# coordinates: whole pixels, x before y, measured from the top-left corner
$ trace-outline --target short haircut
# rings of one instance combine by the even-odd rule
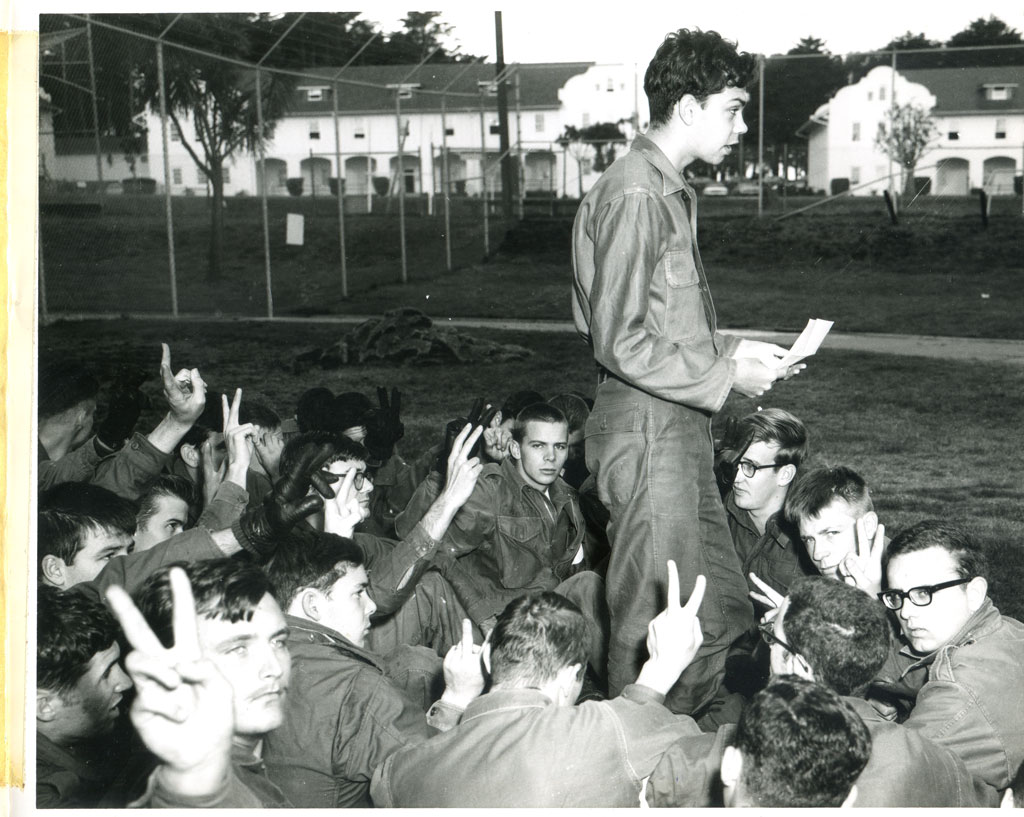
[[[887,571],[889,563],[897,556],[936,547],[942,548],[951,554],[956,560],[958,577],[963,578],[988,577],[988,561],[980,544],[962,525],[935,519],[930,519],[919,522],[896,535],[883,551],[883,576]]]
[[[251,423],[265,430],[278,429],[281,425],[281,416],[266,403],[257,399],[248,398],[242,400],[239,410],[239,424]]]
[[[287,608],[303,589],[310,588],[325,592],[350,570],[364,564],[363,550],[351,539],[328,533],[318,533],[313,535],[291,536],[280,542],[274,555],[264,567],[277,589],[277,597],[283,607]]]
[[[586,620],[578,607],[568,599],[554,592],[547,591],[520,596],[510,602],[498,617],[490,638],[492,683],[514,686],[540,686],[553,680],[562,669],[579,663],[585,669],[589,639]]]
[[[775,462],[780,465],[793,464],[797,469],[808,456],[809,448],[807,430],[803,423],[788,411],[776,408],[771,408],[745,415],[738,423],[738,433],[744,439],[747,433],[754,432],[750,442],[761,442],[777,445],[779,449],[775,457]]]
[[[740,716],[733,742],[743,756],[741,781],[748,796],[760,807],[836,807],[841,805],[871,756],[871,737],[865,725],[854,709],[835,692],[813,682],[793,676],[781,676],[771,680],[765,689],[756,694]]]
[[[885,609],[875,598],[844,582],[820,576],[802,578],[790,586],[783,624],[785,641],[808,662],[817,680],[843,696],[861,696],[887,660],[890,651],[891,631]]]
[[[38,376],[38,418],[42,420],[58,415],[87,400],[96,400],[100,389],[99,383],[93,375],[79,364],[63,362],[40,366]]]
[[[512,432],[513,440],[522,444],[528,423],[533,422],[564,424],[568,427],[568,423],[565,416],[559,409],[544,402],[538,402],[527,406],[520,411],[516,417]]]
[[[308,450],[319,448],[324,442],[330,442],[334,445],[336,453],[323,463],[322,469],[335,462],[359,461],[368,462],[369,454],[364,445],[340,434],[327,431],[308,431],[294,436],[287,440],[282,452],[279,468],[282,475],[287,474]]]
[[[42,584],[38,589],[37,612],[37,686],[62,695],[71,690],[85,673],[93,656],[110,648],[118,638],[119,628],[111,613],[101,602],[94,600],[79,592],[62,592],[57,588]]]
[[[821,466],[800,473],[791,485],[786,498],[784,509],[785,518],[797,526],[803,518],[815,517],[835,500],[843,500],[852,507],[858,517],[873,510],[873,505],[867,485],[862,477],[848,467],[842,466],[831,467]]]
[[[297,425],[300,432],[316,430],[330,430],[334,398],[333,393],[325,387],[314,387],[303,393],[298,399],[295,416]]]
[[[547,401],[549,405],[558,409],[563,413],[568,424],[570,434],[583,429],[590,414],[590,409],[582,398],[573,394],[565,393],[554,396]]]
[[[112,532],[134,535],[137,507],[135,503],[99,486],[81,482],[65,482],[52,487],[40,496],[37,523],[37,555],[40,566],[45,555],[58,556],[67,565],[73,565],[77,553],[82,549],[85,536],[95,533]]]
[[[330,430],[340,434],[350,428],[365,425],[369,413],[375,408],[367,396],[360,392],[351,391],[342,393],[335,397],[331,411]]]
[[[756,65],[756,58],[746,52],[738,52],[735,43],[725,40],[715,31],[689,30],[684,28],[667,35],[647,68],[644,79],[644,90],[648,99],[651,124],[657,126],[668,122],[674,107],[684,95],[691,94],[702,106],[710,96],[730,87],[744,88],[752,81]]]
[[[502,422],[514,420],[522,409],[531,404],[544,402],[544,396],[537,392],[532,390],[519,390],[509,395],[502,404],[500,408],[502,416]]]
[[[164,497],[176,497],[184,501],[189,508],[198,502],[197,492],[194,484],[188,478],[176,475],[161,474],[140,500],[136,517],[136,528],[143,527],[156,513],[160,499]]]
[[[253,613],[265,595],[275,596],[275,590],[268,576],[257,566],[245,560],[230,557],[196,562],[177,562],[160,568],[150,575],[135,595],[136,604],[154,633],[165,647],[173,647],[173,600],[168,571],[174,566],[184,570],[191,584],[197,615],[210,619],[222,619],[233,623],[243,620],[251,620]]]

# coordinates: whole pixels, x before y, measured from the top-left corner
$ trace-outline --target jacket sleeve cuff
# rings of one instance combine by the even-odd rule
[[[619,696],[639,703],[652,703],[663,704],[665,699],[664,695],[644,685],[634,683],[626,686]]]

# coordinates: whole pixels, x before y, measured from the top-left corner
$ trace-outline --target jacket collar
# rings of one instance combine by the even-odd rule
[[[740,508],[736,504],[731,489],[725,501],[725,508],[728,514],[741,526],[759,538],[763,536],[768,536],[782,548],[787,548],[793,538],[783,525],[783,518],[781,510],[769,518],[766,524],[764,534],[759,534],[749,512]]]
[[[685,180],[678,169],[674,167],[669,159],[657,145],[646,134],[638,134],[631,144],[631,150],[636,151],[646,159],[662,176],[663,187],[662,192],[665,197],[683,191],[692,202],[695,198],[693,189]]]
[[[510,688],[491,691],[473,700],[467,707],[462,719],[462,724],[474,717],[485,716],[499,711],[529,708],[542,709],[555,705],[551,700],[537,689],[519,688]]]
[[[380,658],[372,652],[353,643],[336,630],[310,620],[286,613],[285,617],[289,628],[288,642],[298,645],[315,644],[332,647],[340,652],[372,665],[383,671],[383,665]]]
[[[520,474],[514,459],[508,455],[501,463],[500,468],[505,478],[522,494],[530,493],[544,495],[539,491],[528,484]],[[561,511],[562,507],[572,499],[572,488],[559,476],[548,488],[549,499],[555,507],[556,511]]]

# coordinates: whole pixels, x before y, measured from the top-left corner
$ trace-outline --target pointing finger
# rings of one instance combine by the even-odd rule
[[[672,560],[667,560],[668,580],[668,590],[667,609],[677,609],[681,607],[680,591],[678,573],[676,563]]]
[[[234,397],[230,407],[230,411],[229,418],[232,425],[237,425],[239,422],[239,414],[242,395],[242,390],[240,387],[236,389]]]
[[[222,429],[223,433],[227,434],[230,428],[230,420],[231,414],[226,394],[221,394],[222,418]]]
[[[105,593],[108,604],[119,622],[128,641],[135,650],[154,655],[158,655],[164,652],[165,648],[160,642],[126,591],[121,586],[113,585],[108,588]]]
[[[168,576],[172,593],[172,621],[175,650],[183,661],[193,661],[201,658],[201,651],[199,645],[195,605],[190,583],[186,574],[181,568],[175,567],[170,569]]]
[[[468,654],[471,653],[474,645],[473,643],[472,626],[470,619],[466,618],[463,618],[462,625],[462,641],[461,643],[464,654]]]
[[[706,579],[704,575],[698,575],[695,582],[693,591],[683,609],[696,617],[699,608],[702,602],[705,593],[706,585]]]

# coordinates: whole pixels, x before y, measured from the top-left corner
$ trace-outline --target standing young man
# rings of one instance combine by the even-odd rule
[[[647,623],[658,611],[657,579],[666,558],[679,564],[682,594],[688,596],[698,573],[708,576],[707,592],[700,613],[705,635],[703,648],[666,699],[673,711],[701,714],[716,698],[729,645],[748,628],[753,613],[714,477],[710,419],[733,389],[748,397],[762,395],[777,380],[803,367],[780,369],[781,346],[721,336],[696,243],[696,195],[683,178],[682,169],[698,159],[717,166],[747,129],[741,117],[756,60],[715,33],[683,30],[668,35],[646,71],[644,86],[650,105],[651,127],[633,141],[630,151],[609,168],[581,204],[574,227],[574,317],[577,328],[591,346],[600,371],[595,405],[586,427],[587,465],[597,476],[600,499],[612,514],[608,530],[612,549],[606,580],[612,628],[609,658],[610,693],[614,695],[635,678],[641,664]]]

